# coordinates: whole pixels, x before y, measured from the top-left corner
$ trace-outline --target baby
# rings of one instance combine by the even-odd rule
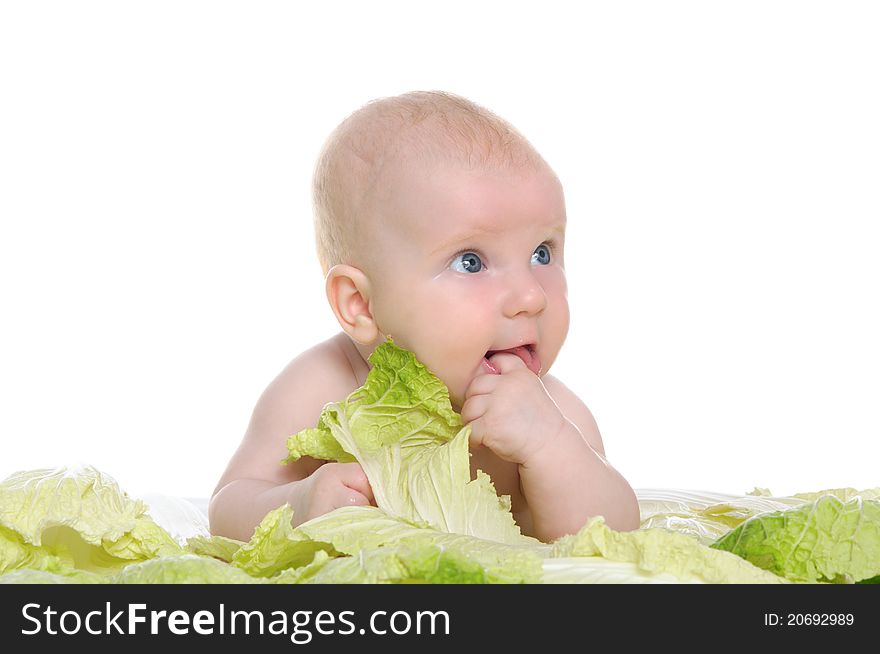
[[[591,412],[575,394],[549,373],[570,327],[564,261],[566,214],[562,187],[556,175],[526,139],[503,119],[463,98],[443,92],[416,92],[370,102],[341,123],[329,138],[317,162],[313,185],[318,256],[325,273],[327,299],[343,331],[301,353],[269,384],[256,405],[247,432],[216,487],[208,507],[212,533],[247,541],[264,514],[285,503],[292,505],[294,526],[339,507],[374,503],[371,488],[359,463],[330,463],[305,457],[285,466],[287,436],[315,425],[325,403],[343,399],[364,383],[369,370],[368,356],[388,337],[410,351],[448,387],[452,405],[471,426],[471,466],[489,474],[499,495],[510,495],[514,517],[523,532],[546,542],[577,531],[592,515],[603,515],[609,527],[625,531],[639,527],[639,506],[629,483],[605,460],[602,440]]]

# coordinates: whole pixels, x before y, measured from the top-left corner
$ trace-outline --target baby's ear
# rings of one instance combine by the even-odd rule
[[[380,334],[369,306],[370,286],[367,276],[359,269],[349,265],[339,264],[332,267],[326,275],[325,289],[329,303],[341,327],[352,339],[361,344],[366,345],[374,343]]]

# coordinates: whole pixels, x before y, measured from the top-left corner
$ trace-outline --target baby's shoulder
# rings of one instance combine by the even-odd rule
[[[570,389],[557,378],[549,374],[544,374],[541,379],[547,391],[556,402],[560,404],[560,408],[572,407],[582,403],[579,397]]]
[[[558,379],[546,373],[542,378],[545,388],[559,407],[565,417],[575,424],[589,444],[600,453],[604,455],[604,445],[594,417],[584,402],[570,389]]]
[[[267,388],[265,393],[284,398],[288,401],[299,399],[313,398],[321,403],[342,399],[357,388],[358,384],[352,361],[338,335],[307,349],[290,361]]]

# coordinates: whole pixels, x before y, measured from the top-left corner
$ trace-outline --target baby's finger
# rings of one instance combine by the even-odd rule
[[[478,448],[483,446],[483,431],[480,418],[470,423],[471,431],[469,438],[469,448],[473,449]]]
[[[367,498],[367,503],[374,503],[374,496],[367,476],[360,464],[356,462],[339,464],[339,467],[341,475],[340,479],[344,486]]]
[[[497,386],[499,382],[499,375],[492,375],[486,374],[484,375],[478,375],[469,385],[465,391],[465,399],[478,395],[491,393]]]
[[[376,504],[375,498],[372,490],[371,486],[367,480],[365,489],[362,493],[367,500],[368,504],[375,506]]]
[[[528,369],[524,361],[518,356],[505,352],[492,355],[489,360],[496,369],[503,375],[519,369]]]
[[[484,415],[488,407],[489,399],[488,395],[474,395],[466,400],[461,409],[461,416],[463,424],[468,424],[478,419]]]
[[[350,506],[366,506],[371,504],[370,499],[365,495],[346,486],[341,486],[335,501],[336,508]]]

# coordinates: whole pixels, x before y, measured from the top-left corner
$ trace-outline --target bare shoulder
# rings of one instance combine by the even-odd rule
[[[307,476],[323,463],[306,457],[292,464],[280,465],[281,460],[287,456],[286,441],[288,436],[315,425],[325,404],[329,402],[343,399],[358,387],[352,360],[340,337],[346,338],[343,333],[307,349],[292,360],[268,385],[259,398],[253,411],[246,433],[217,485],[215,492],[233,480],[246,478],[266,480],[281,484]]]
[[[542,377],[545,388],[567,418],[577,426],[588,443],[601,455],[605,455],[603,442],[596,422],[590,410],[579,397],[559,380],[548,373]]]

